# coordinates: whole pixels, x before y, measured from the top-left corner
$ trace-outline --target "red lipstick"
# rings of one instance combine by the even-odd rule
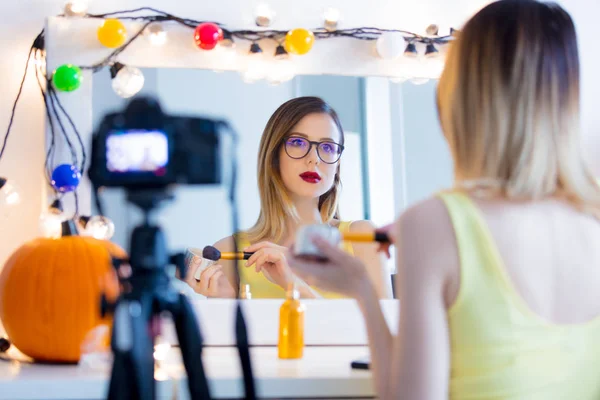
[[[321,179],[320,175],[318,173],[310,171],[307,171],[299,175],[306,182],[315,184],[319,182]]]

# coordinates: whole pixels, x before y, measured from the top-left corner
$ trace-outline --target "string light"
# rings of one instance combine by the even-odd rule
[[[149,26],[145,28],[144,34],[151,45],[156,46],[160,46],[164,45],[167,41],[167,33],[164,29],[160,23],[154,23],[149,25]]]
[[[156,361],[164,361],[171,347],[171,345],[164,340],[161,336],[157,336],[156,340],[156,344],[154,346],[154,351],[153,356]]]
[[[340,12],[338,9],[329,7],[323,12],[324,26],[327,31],[333,31],[337,30],[340,17]]]
[[[392,83],[396,83],[399,84],[404,82],[408,79],[405,77],[396,77],[394,78],[390,78],[390,80]]]
[[[69,64],[65,64],[58,67],[54,72],[52,78],[52,82],[55,88],[60,91],[69,92],[73,91],[79,88],[83,80],[82,70],[77,66]]]
[[[107,217],[101,215],[90,217],[80,217],[79,222],[83,227],[82,236],[90,236],[100,240],[110,240],[114,236],[115,230],[115,226],[112,220]]]
[[[98,29],[97,33],[97,37],[100,43],[106,47],[111,48],[117,48],[123,45],[127,38],[127,31],[125,27],[122,22],[115,18],[106,19]]]
[[[222,47],[228,48],[232,48],[236,46],[235,45],[231,32],[227,31],[223,31],[223,37],[219,44]]]
[[[311,50],[315,40],[315,36],[313,32],[303,28],[297,28],[289,31],[286,35],[285,40],[285,44],[286,50],[290,53],[298,55],[302,55],[306,54]]]
[[[295,72],[293,67],[293,63],[288,59],[284,59],[271,63],[269,72],[267,75],[267,82],[271,85],[278,85],[287,82],[291,80],[295,77]]]
[[[197,26],[194,33],[194,38],[196,45],[200,48],[204,50],[211,50],[215,48],[219,42],[223,39],[224,35],[223,31],[217,24],[210,22],[205,22],[207,23],[202,23]]]
[[[272,23],[276,15],[276,14],[268,4],[264,3],[260,3],[256,8],[255,13],[255,22],[257,26],[262,27],[269,27]]]
[[[427,58],[434,58],[439,56],[439,52],[435,46],[434,47],[433,43],[430,43],[426,45],[425,56]]]
[[[279,44],[276,48],[274,58],[278,60],[282,60],[289,59],[289,54],[285,48],[282,44]]]
[[[39,225],[40,233],[43,237],[57,239],[62,236],[62,223],[67,219],[64,214],[61,202],[57,198],[50,206],[47,211],[41,214],[39,220]]]
[[[439,32],[439,26],[436,24],[430,24],[426,29],[426,31],[427,35],[432,36],[437,36]]]
[[[405,48],[406,42],[402,33],[398,32],[385,32],[377,39],[376,44],[376,48],[377,52],[381,58],[388,59],[395,59],[399,57],[402,53]]]
[[[51,179],[51,183],[54,188],[61,193],[65,193],[70,192],[75,190],[79,184],[81,177],[81,173],[76,165],[66,164],[62,164],[57,167],[53,171]]]
[[[116,63],[111,67],[112,87],[116,94],[123,98],[129,98],[137,94],[143,87],[145,80],[144,76],[140,69],[136,68],[137,67],[125,66],[120,63]]]
[[[21,202],[21,197],[17,188],[15,184],[5,178],[0,177],[0,209],[4,209],[8,207],[12,207],[17,205]]]
[[[85,0],[73,0],[66,3],[64,8],[64,12],[66,16],[73,17],[82,17],[86,15],[89,5],[89,1]]]
[[[264,78],[266,74],[266,64],[263,53],[262,49],[258,43],[255,42],[251,44],[249,51],[249,55],[247,58],[247,63],[246,70],[241,74],[244,82],[249,83],[253,83]]]
[[[418,56],[418,52],[417,51],[416,46],[413,42],[409,42],[406,47],[404,52],[404,56],[407,57],[411,58],[415,58]]]
[[[421,85],[425,84],[429,82],[429,78],[416,77],[410,79],[411,83],[415,84],[416,85]]]

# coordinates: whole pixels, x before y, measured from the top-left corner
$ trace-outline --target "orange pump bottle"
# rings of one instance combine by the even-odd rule
[[[279,332],[278,349],[278,355],[280,359],[297,359],[302,358],[304,346],[304,318],[305,306],[301,303],[299,292],[293,283],[288,288],[286,295],[286,299],[280,308]]]

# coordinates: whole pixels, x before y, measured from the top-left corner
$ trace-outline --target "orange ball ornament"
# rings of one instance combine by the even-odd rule
[[[286,50],[290,53],[298,55],[303,55],[309,52],[314,44],[315,38],[313,32],[306,29],[301,28],[297,28],[292,30],[287,33],[285,40],[285,44]]]
[[[103,46],[110,48],[117,48],[123,45],[127,38],[127,31],[125,27],[121,21],[117,19],[106,19],[103,23],[98,29],[97,34],[98,39]]]

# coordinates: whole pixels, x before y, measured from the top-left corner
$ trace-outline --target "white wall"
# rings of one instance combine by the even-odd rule
[[[395,173],[394,178],[397,196],[402,196],[404,202],[403,207],[408,207],[430,196],[435,192],[452,184],[453,173],[451,157],[439,125],[435,104],[435,89],[438,81],[432,81],[422,85],[415,85],[411,83],[397,84],[392,84],[391,93],[392,101],[401,104],[402,108],[398,114],[396,123],[392,125],[393,132],[394,162]],[[398,203],[398,212],[402,209],[400,197]]]
[[[37,219],[42,208],[44,143],[44,108],[32,74],[27,80],[15,120],[7,151],[0,163],[0,174],[16,181],[21,189],[24,201],[9,217],[0,222],[0,264],[20,243],[37,235]],[[0,99],[0,126],[7,127],[12,104],[17,91],[26,55],[33,39],[42,27],[46,16],[59,14],[64,0],[23,0],[18,2],[3,2],[0,6],[0,28],[2,63],[0,67],[0,78],[4,94]],[[342,10],[345,26],[371,25],[385,27],[405,27],[409,29],[420,29],[432,22],[457,26],[472,12],[488,1],[476,0],[457,2],[434,0],[423,2],[412,2],[392,0],[374,0],[368,4],[363,1],[332,0],[327,3]],[[600,54],[596,51],[597,43],[596,33],[597,17],[600,13],[600,2],[585,0],[566,0],[561,2],[572,13],[578,28],[582,63],[582,74],[583,124],[589,144],[586,149],[595,161],[596,172],[600,175],[600,163],[597,156],[600,149],[600,115],[597,111],[597,93],[600,88]],[[324,5],[321,0],[308,0],[300,3],[283,0],[275,0],[270,2],[279,13],[275,28],[287,27],[302,23],[308,26],[320,25],[320,11]],[[216,7],[203,3],[193,2],[197,15],[187,15],[201,19],[221,20],[225,14],[234,22],[248,23],[256,2],[243,0],[224,0]],[[146,6],[164,8],[176,14],[190,7],[191,1],[166,2],[157,0],[114,0],[92,1],[91,12],[102,12]]]

